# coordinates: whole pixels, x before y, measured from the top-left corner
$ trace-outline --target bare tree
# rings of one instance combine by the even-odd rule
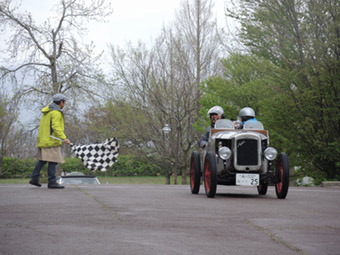
[[[127,49],[123,50],[113,46],[111,47],[112,59],[112,65],[117,83],[121,85],[122,93],[127,103],[131,104],[134,111],[144,116],[144,126],[136,125],[126,126],[126,140],[133,143],[140,153],[148,157],[156,163],[166,169],[166,182],[170,184],[170,177],[175,167],[177,150],[176,145],[177,135],[179,139],[179,162],[178,166],[182,171],[182,182],[186,184],[187,170],[191,152],[195,147],[197,140],[197,134],[193,127],[199,112],[200,86],[203,79],[218,72],[219,53],[217,30],[215,23],[210,21],[211,17],[212,5],[210,1],[183,1],[174,23],[163,31],[153,46],[149,50],[142,42],[136,46],[128,45]],[[161,131],[165,123],[171,124],[172,134],[166,140]]]
[[[54,7],[56,18],[49,18],[42,24],[37,24],[31,14],[26,12],[19,12],[19,6],[14,6],[13,0],[0,0],[0,28],[4,29],[10,35],[7,43],[8,47],[6,51],[7,56],[0,62],[4,63],[0,68],[0,76],[4,84],[9,84],[8,79],[14,77],[21,80],[20,93],[29,100],[31,106],[35,98],[38,103],[45,103],[51,95],[59,92],[66,93],[69,97],[68,105],[75,104],[76,100],[81,101],[104,95],[100,90],[105,83],[99,63],[101,54],[95,54],[93,43],[88,44],[82,43],[82,37],[87,34],[86,21],[102,21],[112,13],[111,6],[104,0],[77,1],[71,0],[61,0],[59,4]],[[58,165],[56,174],[60,174],[60,165]]]
[[[213,6],[213,2],[209,0],[194,0],[196,1],[183,0],[179,10],[176,14],[176,21],[173,25],[173,31],[177,40],[174,44],[176,53],[174,65],[179,78],[176,82],[181,88],[176,90],[184,96],[180,97],[185,107],[177,110],[184,111],[186,126],[184,130],[184,141],[188,142],[186,146],[182,147],[184,156],[182,163],[182,181],[185,185],[190,156],[194,143],[195,133],[192,126],[197,120],[200,111],[201,83],[210,76],[216,75],[221,73],[221,68],[220,59],[223,55],[221,48],[221,34],[213,18],[212,12]]]
[[[221,49],[221,34],[218,30],[216,23],[213,19],[212,13],[213,3],[211,0],[194,0],[196,1],[182,0],[181,7],[176,14],[176,21],[174,25],[177,36],[182,38],[186,54],[181,56],[190,56],[190,62],[182,61],[182,65],[186,67],[190,72],[191,78],[198,88],[199,88],[201,81],[221,71],[221,67],[219,64],[219,59],[222,55]],[[199,90],[197,94],[201,94]]]
[[[111,7],[104,0],[94,1],[96,0],[86,1],[62,0],[54,9],[56,14],[56,18],[49,18],[42,24],[37,24],[31,14],[26,12],[22,13],[19,12],[19,6],[13,6],[13,0],[0,0],[0,28],[3,28],[10,35],[7,41],[7,58],[3,55],[2,63],[5,63],[0,67],[2,80],[10,75],[15,76],[23,80],[21,88],[25,95],[29,94],[31,99],[33,94],[38,96],[40,103],[42,97],[49,96],[54,93],[60,92],[78,96],[86,94],[89,95],[98,95],[98,91],[97,84],[103,84],[103,78],[98,62],[100,55],[94,54],[94,44],[82,44],[82,37],[87,33],[85,23],[92,20],[97,21],[101,21],[106,17],[111,14]]]
[[[169,77],[165,73],[167,69],[162,69],[162,64],[159,58],[164,56],[162,52],[158,52],[153,49],[149,49],[141,42],[135,47],[129,44],[127,50],[120,49],[112,46],[111,51],[113,64],[112,64],[115,74],[118,78],[117,83],[121,86],[122,96],[115,99],[115,103],[113,107],[106,112],[102,111],[93,115],[95,117],[99,115],[108,121],[104,124],[108,127],[108,123],[113,124],[118,130],[121,143],[129,144],[131,148],[130,151],[135,150],[153,162],[160,165],[166,169],[166,183],[170,184],[171,167],[169,162],[170,154],[165,153],[166,149],[161,129],[165,122],[166,109],[168,105],[167,94],[171,93],[168,84]],[[124,111],[124,118],[118,116],[113,111]]]

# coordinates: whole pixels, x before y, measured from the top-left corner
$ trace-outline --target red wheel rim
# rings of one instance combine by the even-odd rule
[[[210,191],[210,180],[211,176],[210,167],[210,163],[207,157],[206,159],[204,172],[205,184],[206,192],[209,193]]]
[[[190,173],[190,181],[191,187],[193,190],[194,186],[194,178],[195,172],[194,165],[194,161],[191,162]]]
[[[283,171],[282,160],[279,161],[278,172],[279,170],[278,174],[280,175],[280,182],[276,184],[277,191],[279,194],[282,190],[283,175]]]

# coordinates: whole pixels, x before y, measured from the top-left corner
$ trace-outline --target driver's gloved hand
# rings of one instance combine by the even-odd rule
[[[241,122],[239,121],[235,121],[234,127],[236,128],[234,129],[243,129],[243,126]]]

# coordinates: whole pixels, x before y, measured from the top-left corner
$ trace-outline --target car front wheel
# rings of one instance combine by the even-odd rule
[[[200,157],[198,152],[196,151],[194,151],[191,156],[190,173],[190,186],[192,194],[199,194],[201,174]]]
[[[216,159],[214,153],[210,152],[207,152],[205,159],[204,166],[204,183],[206,194],[209,198],[211,198],[215,197],[217,185],[217,178]]]

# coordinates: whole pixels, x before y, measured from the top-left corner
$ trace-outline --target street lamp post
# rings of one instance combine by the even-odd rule
[[[178,119],[174,117],[172,117],[167,120],[169,121],[171,119],[175,119],[177,123],[177,131],[176,150],[176,159],[175,163],[174,180],[174,184],[177,184],[177,177],[178,167],[179,149],[179,139],[180,125]],[[171,132],[171,129],[168,124],[165,124],[165,125],[162,130],[163,132],[163,133],[167,134]]]

